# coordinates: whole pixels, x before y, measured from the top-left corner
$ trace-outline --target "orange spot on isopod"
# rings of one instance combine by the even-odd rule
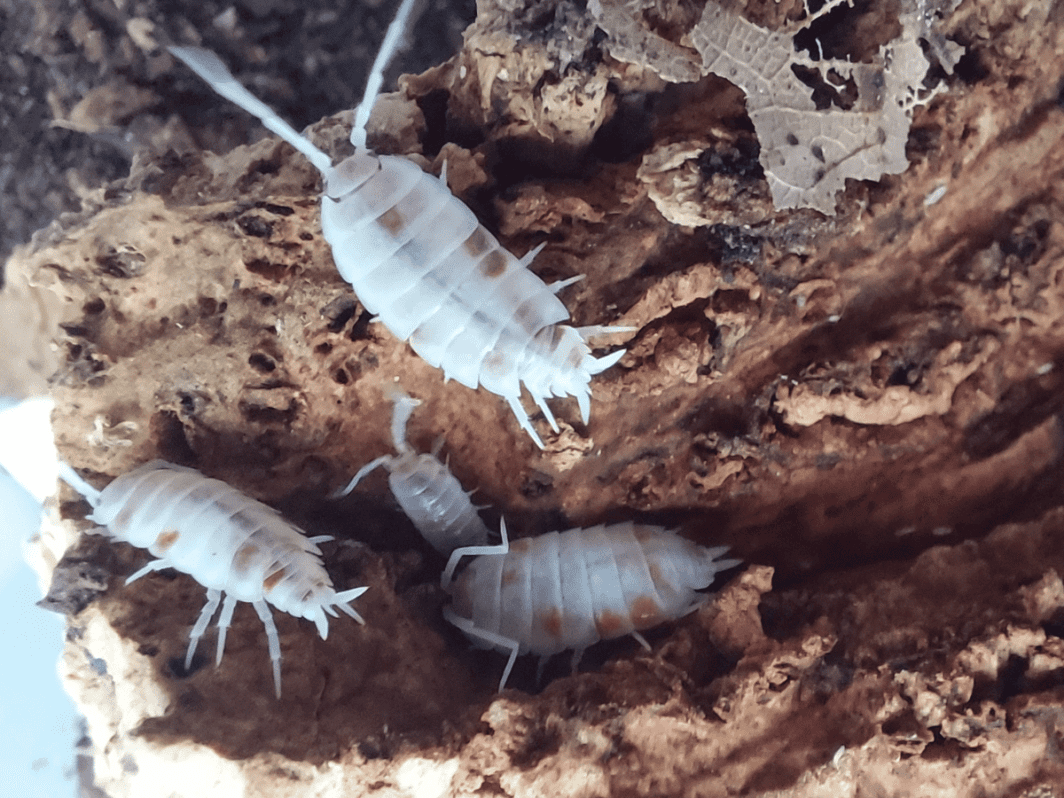
[[[659,534],[658,528],[638,524],[632,526],[632,533],[636,540],[641,541],[641,542],[653,539]]]
[[[599,634],[603,638],[610,638],[618,636],[626,631],[625,619],[621,616],[609,610],[604,610],[595,617],[596,628]]]
[[[394,236],[404,229],[406,223],[398,209],[392,208],[382,213],[378,218],[378,222]]]
[[[263,582],[263,589],[267,592],[273,589],[287,574],[286,569],[282,568],[268,576]]]
[[[560,638],[562,633],[562,615],[560,611],[557,607],[553,607],[548,611],[540,615],[538,619],[540,626],[548,632],[552,636],[556,638]]]
[[[258,547],[251,543],[245,543],[238,550],[234,556],[233,565],[233,569],[235,573],[240,574],[245,573],[248,569],[254,556],[257,551]]]
[[[180,535],[178,531],[174,530],[169,530],[161,533],[155,541],[154,546],[160,553],[168,551],[176,542]]]
[[[652,627],[663,621],[661,609],[653,597],[646,595],[641,595],[633,601],[630,615],[631,621],[635,629],[639,630]]]
[[[479,227],[469,235],[462,245],[468,254],[474,257],[478,257],[486,252],[490,246],[490,242],[487,233]]]
[[[508,364],[504,355],[499,352],[490,352],[483,362],[482,367],[486,373],[496,374],[504,372]]]
[[[500,276],[506,270],[507,260],[503,251],[499,249],[495,249],[483,258],[479,264],[480,271],[487,277],[492,278]]]

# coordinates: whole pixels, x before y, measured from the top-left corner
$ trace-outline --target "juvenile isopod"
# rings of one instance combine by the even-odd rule
[[[151,572],[170,567],[189,574],[207,589],[207,602],[192,629],[184,666],[190,668],[197,644],[221,604],[215,664],[221,663],[228,628],[238,601],[250,602],[265,626],[277,698],[281,693],[279,637],[268,604],[292,615],[314,621],[323,640],[328,636],[328,614],[337,617],[334,606],[362,624],[364,619],[348,604],[367,590],[364,586],[336,593],[321,560],[318,544],[331,536],[307,537],[300,529],[283,518],[276,510],[251,498],[222,481],[206,477],[198,471],[155,459],[115,479],[101,491],[93,488],[68,467],[62,467],[63,479],[84,495],[95,511],[88,518],[107,528],[109,536],[148,550],[157,557],[125,580],[127,584]]]
[[[547,285],[527,268],[542,245],[519,259],[508,252],[447,187],[445,174],[435,179],[406,157],[374,154],[366,146],[366,130],[370,109],[381,84],[381,71],[395,48],[414,0],[404,0],[375,62],[351,132],[355,153],[338,164],[241,86],[215,54],[196,47],[169,48],[217,92],[261,120],[265,126],[304,154],[324,176],[321,223],[339,273],[351,284],[363,305],[427,362],[473,390],[479,385],[506,399],[521,426],[542,449],[543,444],[521,402],[522,382],[554,430],[559,428],[545,400],[549,397],[575,396],[585,424],[590,414],[590,378],[620,360],[624,349],[598,359],[592,355],[586,339],[599,334],[631,330],[604,326],[574,327],[562,324],[570,315],[555,293],[580,277]]]
[[[510,653],[498,689],[503,689],[519,653],[538,653],[541,669],[547,657],[572,648],[574,670],[584,649],[598,641],[630,634],[646,649],[651,648],[639,632],[695,611],[709,596],[696,591],[710,586],[717,574],[741,563],[736,559],[719,560],[728,547],[704,548],[662,527],[628,522],[550,533],[509,543],[503,523],[501,545],[455,549],[440,582],[454,599],[443,615],[477,645]],[[461,557],[479,554],[456,578],[452,578]]]
[[[347,495],[368,474],[378,467],[385,466],[389,472],[389,485],[395,498],[411,521],[429,543],[442,554],[448,555],[459,546],[487,545],[489,531],[461,484],[437,456],[442,439],[431,453],[418,454],[406,441],[405,430],[412,411],[421,403],[398,388],[392,388],[389,392],[395,404],[391,426],[392,438],[399,456],[385,455],[374,459],[361,468],[349,483],[337,496]]]

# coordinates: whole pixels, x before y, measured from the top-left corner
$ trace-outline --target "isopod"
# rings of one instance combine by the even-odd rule
[[[550,533],[509,543],[503,522],[501,545],[455,549],[441,578],[441,585],[452,595],[453,603],[444,609],[444,617],[478,645],[510,653],[498,689],[503,689],[519,653],[538,653],[541,669],[547,657],[572,648],[574,670],[584,649],[598,641],[630,634],[647,650],[651,648],[639,632],[694,611],[709,597],[697,591],[710,585],[718,573],[740,564],[736,559],[719,560],[729,547],[704,548],[662,527],[627,522]],[[451,579],[461,557],[479,554],[455,579]]]
[[[215,665],[222,661],[227,631],[238,601],[251,602],[265,627],[277,698],[281,693],[279,637],[268,604],[292,615],[314,621],[322,640],[328,636],[328,614],[337,617],[334,606],[363,625],[363,618],[348,604],[367,590],[364,586],[336,593],[322,562],[319,544],[331,536],[309,537],[270,507],[251,498],[222,481],[206,477],[196,470],[154,459],[113,480],[102,492],[92,487],[67,466],[60,466],[63,479],[84,495],[95,511],[88,518],[107,528],[110,537],[144,548],[157,557],[127,578],[127,584],[151,572],[171,567],[190,575],[207,589],[207,602],[192,629],[185,663],[190,668],[197,645],[221,603]]]
[[[431,453],[418,454],[406,441],[405,430],[412,411],[421,403],[396,387],[389,391],[394,404],[391,426],[392,438],[399,456],[385,455],[374,459],[361,468],[345,488],[335,495],[344,496],[351,492],[361,479],[378,467],[385,466],[389,472],[389,484],[394,497],[423,537],[441,554],[448,555],[458,546],[487,545],[489,531],[461,484],[437,456],[442,439]]]
[[[445,172],[437,179],[403,156],[377,155],[366,147],[366,128],[370,109],[380,87],[382,70],[395,48],[414,0],[403,0],[374,65],[350,135],[356,152],[334,167],[329,157],[240,85],[216,55],[200,48],[174,47],[169,49],[220,94],[260,119],[264,125],[306,156],[324,177],[320,223],[340,275],[351,284],[361,303],[398,338],[408,342],[420,357],[472,390],[480,385],[507,400],[519,423],[542,449],[542,442],[520,400],[523,383],[555,432],[559,427],[545,400],[549,397],[575,396],[585,425],[590,414],[590,377],[618,362],[625,350],[596,359],[586,342],[589,337],[612,332],[629,332],[631,328],[596,326],[576,328],[562,324],[570,314],[555,293],[580,277],[547,285],[527,268],[543,244],[519,259],[510,254],[447,187]]]

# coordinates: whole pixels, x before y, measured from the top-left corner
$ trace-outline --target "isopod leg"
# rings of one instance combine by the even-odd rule
[[[377,468],[389,462],[394,458],[390,455],[385,455],[372,460],[360,469],[344,489],[335,492],[331,494],[331,498],[340,498],[349,494],[362,479],[368,474]]]
[[[125,579],[127,585],[141,578],[149,573],[171,567],[169,563],[166,559],[158,559],[150,562],[140,569]]]
[[[504,518],[500,518],[500,526],[501,544],[487,546],[483,545],[460,547],[452,552],[441,578],[441,586],[444,590],[448,589],[459,561],[464,556],[478,556],[488,554],[505,554],[509,552],[508,537]]]
[[[443,610],[444,617],[470,638],[487,644],[495,648],[510,651],[509,658],[502,675],[498,688],[499,692],[503,690],[520,651],[520,645],[519,641],[480,628],[474,625],[473,620],[456,615],[449,607]]]
[[[570,663],[571,667],[571,673],[575,675],[578,671],[579,664],[582,658],[585,648],[578,648],[573,651]]]
[[[512,647],[508,660],[499,683],[498,692],[502,692],[508,679],[519,653],[519,643],[515,640],[508,640]]]
[[[190,634],[190,641],[185,660],[185,666],[186,672],[191,666],[192,660],[199,641],[210,622],[221,601],[222,591],[214,589],[207,589],[207,603],[203,608]]]
[[[233,595],[227,595],[224,600],[217,625],[218,629],[217,645],[216,650],[216,667],[221,663],[224,651],[225,643],[228,629],[231,624],[233,614],[238,600]]]
[[[545,448],[542,441],[532,425],[529,417],[518,397],[506,397],[511,408],[521,427],[529,434],[540,449]]]
[[[537,687],[542,684],[542,679],[544,670],[547,663],[550,659],[551,655],[540,655],[537,660],[536,679]]]
[[[645,650],[650,651],[652,650],[650,645],[642,635],[637,631],[632,631],[631,636],[635,638]]]
[[[264,625],[267,636],[269,655],[271,660],[275,687],[276,698],[281,698],[281,653],[278,633],[268,605],[264,600],[253,601],[253,606]]]
[[[559,280],[552,283],[547,286],[550,291],[555,294],[559,293],[563,289],[569,286],[585,279],[586,275],[581,274],[564,280]]]
[[[548,406],[545,398],[537,394],[533,394],[533,398],[543,413],[546,419],[554,431],[558,433],[559,429],[556,420]]]
[[[518,267],[524,268],[530,265],[534,259],[546,246],[546,242],[543,242],[525,254],[518,262]],[[554,289],[553,286],[549,286],[555,293],[565,285],[561,285],[558,289]],[[569,284],[574,281],[571,277],[569,281],[563,281],[565,284]]]

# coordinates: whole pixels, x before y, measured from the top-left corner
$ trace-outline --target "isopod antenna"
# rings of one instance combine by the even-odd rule
[[[81,476],[76,473],[71,466],[61,460],[58,464],[59,475],[62,480],[66,482],[75,490],[83,496],[93,508],[98,506],[101,491],[95,488],[84,480]]]
[[[350,139],[351,143],[358,148],[367,149],[367,127],[373,105],[383,83],[383,73],[398,49],[416,0],[403,0],[393,20],[390,24],[368,76],[363,98],[356,109]]]
[[[241,85],[215,53],[199,47],[169,47],[169,52],[182,61],[219,94],[259,119],[265,127],[279,136],[308,158],[323,175],[332,168],[331,158],[282,119],[270,108]]]

